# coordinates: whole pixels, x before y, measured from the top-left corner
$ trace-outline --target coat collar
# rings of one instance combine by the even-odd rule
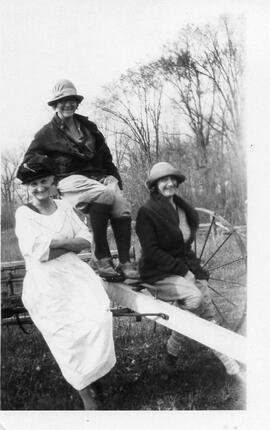
[[[172,223],[178,226],[179,222],[177,213],[174,209],[170,202],[166,198],[159,194],[152,194],[147,204],[148,208],[159,214],[163,218]],[[188,223],[193,233],[197,230],[199,224],[199,220],[198,215],[194,208],[191,206],[183,199],[176,194],[173,199],[176,206],[184,211],[186,215]]]
[[[57,126],[59,129],[64,130],[67,128],[65,122],[55,113],[52,120],[53,124]],[[79,122],[85,123],[89,122],[88,117],[77,114],[74,114],[74,118],[79,120]]]

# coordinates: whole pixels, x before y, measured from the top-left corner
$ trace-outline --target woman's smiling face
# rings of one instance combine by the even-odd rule
[[[56,107],[56,111],[61,119],[69,118],[73,116],[78,106],[78,101],[73,97],[69,97],[58,101]]]
[[[178,186],[178,182],[176,178],[173,176],[165,176],[157,181],[157,188],[160,194],[167,198],[172,198],[173,196],[176,192]]]
[[[50,197],[51,191],[52,186],[54,182],[54,176],[48,176],[39,179],[33,180],[29,183],[28,184],[27,183],[29,192],[31,193],[33,197],[39,201],[48,199]]]

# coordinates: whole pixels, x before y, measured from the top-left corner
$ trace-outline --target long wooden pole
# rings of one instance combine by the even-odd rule
[[[139,313],[162,313],[168,315],[169,319],[165,319],[157,316],[148,316],[146,317],[201,343],[211,348],[223,353],[240,362],[246,363],[246,341],[245,337],[203,319],[185,310],[182,310],[170,304],[154,298],[150,293],[144,290],[140,292],[135,291],[129,286],[122,283],[109,283],[104,281],[104,285],[107,293],[112,301],[129,308]]]
[[[225,354],[243,363],[246,363],[246,341],[245,337],[207,321],[191,313],[154,298],[148,291],[144,290],[141,292],[134,291],[131,286],[121,283],[104,282],[105,288],[111,300],[124,307],[127,307],[139,313],[162,313],[168,315],[168,320],[155,316],[148,316],[146,317],[201,343],[209,347]],[[1,270],[24,269],[24,261],[16,261],[1,264]],[[85,262],[91,260],[91,254],[87,253],[79,255]]]

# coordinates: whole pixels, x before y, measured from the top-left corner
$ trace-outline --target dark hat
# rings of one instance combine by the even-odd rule
[[[170,163],[166,162],[157,162],[152,168],[149,173],[148,177],[146,181],[146,184],[149,189],[153,186],[156,181],[164,177],[168,176],[172,176],[176,178],[179,184],[185,181],[185,177],[180,171],[173,167]]]
[[[44,178],[42,177],[50,176],[55,174],[54,166],[54,162],[46,155],[35,155],[26,162],[22,163],[19,167],[17,171],[17,178],[21,180],[23,184],[25,184],[37,179]]]
[[[72,97],[76,99],[77,99],[78,103],[82,101],[84,97],[80,95],[77,94],[77,92],[76,88],[72,82],[68,80],[64,79],[62,79],[56,83],[53,89],[53,99],[51,99],[48,103],[49,106],[53,106],[55,104],[59,101],[66,98]]]

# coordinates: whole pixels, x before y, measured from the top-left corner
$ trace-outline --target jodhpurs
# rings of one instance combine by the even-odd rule
[[[174,303],[174,305],[192,312],[205,319],[210,320],[215,319],[216,313],[214,306],[212,302],[208,285],[207,280],[196,280],[194,276],[190,271],[185,277],[175,275],[167,277],[159,281],[154,284],[155,290],[155,296],[159,299]],[[167,350],[171,355],[178,356],[180,350],[183,337],[180,333],[173,331],[167,343]],[[153,295],[154,291],[150,291]]]
[[[89,212],[88,208],[91,203],[99,203],[111,206],[111,218],[116,218],[126,216],[130,217],[131,211],[130,204],[123,195],[116,182],[105,185],[96,180],[88,178],[82,175],[71,175],[59,181],[57,188],[63,198],[69,201],[72,206],[83,213],[87,213]]]

